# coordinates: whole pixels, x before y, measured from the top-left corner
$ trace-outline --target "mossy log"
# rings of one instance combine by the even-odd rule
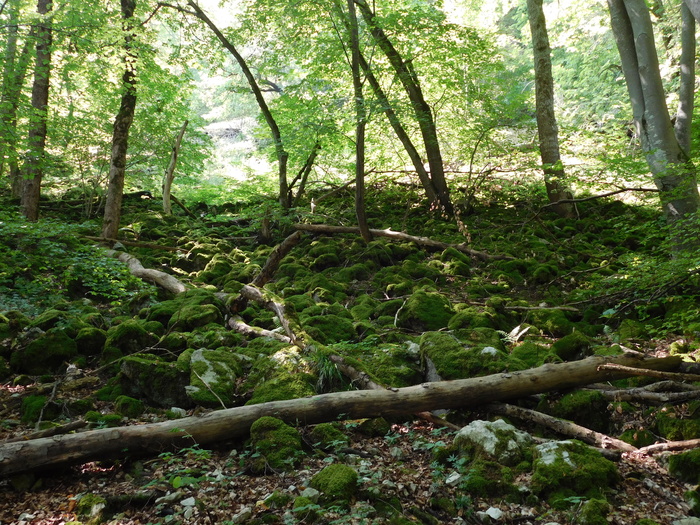
[[[145,268],[138,259],[126,253],[113,250],[105,250],[108,256],[116,258],[126,264],[131,274],[146,281],[152,282],[173,293],[178,294],[187,290],[186,286],[175,277],[159,270],[149,269]]]
[[[200,445],[247,436],[253,422],[263,416],[273,416],[290,423],[304,425],[346,419],[401,415],[429,410],[474,407],[495,401],[510,400],[549,391],[572,388],[598,382],[614,380],[626,376],[618,371],[599,369],[605,362],[656,370],[674,370],[680,365],[680,357],[641,359],[624,356],[611,357],[593,357],[578,361],[545,365],[533,369],[460,380],[427,383],[399,389],[351,391],[318,395],[305,398],[243,406],[165,422],[94,430],[81,433],[0,444],[0,476],[55,466],[60,464],[84,462],[127,454],[161,453],[165,448],[189,446],[194,442]]]

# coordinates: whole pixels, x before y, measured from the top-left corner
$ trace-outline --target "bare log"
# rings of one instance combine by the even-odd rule
[[[84,238],[106,244],[113,245],[116,243],[120,243],[126,246],[130,246],[175,252],[180,252],[184,251],[182,248],[138,241],[133,241],[121,239],[113,239],[95,236],[83,236]]]
[[[253,337],[267,337],[275,339],[285,343],[292,344],[292,340],[287,336],[279,333],[249,325],[240,320],[238,317],[233,317],[228,320],[228,325],[231,329],[244,335],[247,335]]]
[[[141,262],[134,257],[126,253],[113,250],[105,250],[108,256],[116,258],[127,265],[132,275],[156,284],[173,293],[178,294],[183,292],[187,289],[183,283],[173,276],[158,270],[144,268]]]
[[[263,416],[274,416],[294,424],[304,425],[336,420],[398,415],[437,409],[473,407],[496,401],[518,398],[548,391],[578,387],[591,383],[614,380],[626,376],[618,371],[599,369],[602,363],[612,363],[654,370],[674,370],[680,365],[679,357],[639,359],[624,356],[606,357],[596,356],[579,361],[544,365],[535,369],[460,380],[429,383],[392,390],[370,390],[330,393],[298,399],[243,406],[165,422],[94,430],[82,433],[51,437],[0,445],[0,476],[69,463],[76,463],[128,454],[145,453],[161,453],[165,447],[190,445],[194,442],[200,445],[247,436],[253,422]]]
[[[443,250],[449,248],[453,248],[470,256],[483,260],[507,260],[512,259],[512,257],[500,255],[493,255],[472,249],[463,244],[454,244],[446,243],[425,237],[413,236],[406,233],[393,231],[389,229],[382,230],[374,229],[370,229],[370,233],[374,236],[385,237],[396,240],[412,242],[418,245],[439,250]],[[350,227],[315,224],[304,224],[300,223],[293,226],[298,230],[307,231],[317,233],[333,234],[350,233],[359,235],[360,231],[358,227]]]
[[[700,447],[700,439],[692,439],[694,440],[678,441],[674,441],[654,444],[638,449],[638,453],[651,455],[652,454],[668,451],[688,450]]]
[[[650,373],[650,371],[646,370],[614,363],[609,363],[601,365],[602,369],[616,370],[627,375],[637,376],[638,375],[648,376],[663,379],[679,381],[691,381],[693,382],[700,381],[700,375],[674,372],[656,371]]]

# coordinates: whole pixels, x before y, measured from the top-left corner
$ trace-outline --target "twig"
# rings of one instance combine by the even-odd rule
[[[637,368],[611,363],[599,365],[598,370],[614,370],[626,374],[637,376],[644,376],[681,381],[691,381],[693,382],[700,381],[700,375],[694,374],[688,374],[673,372],[668,372]]]

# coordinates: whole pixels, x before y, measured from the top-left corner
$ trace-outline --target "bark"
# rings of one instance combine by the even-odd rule
[[[137,78],[135,69],[137,60],[131,44],[133,39],[131,28],[135,7],[135,0],[121,0],[121,8],[125,34],[124,40],[125,58],[125,68],[122,78],[122,87],[123,91],[120,108],[115,118],[113,126],[112,146],[108,184],[103,222],[102,237],[117,238],[118,234],[121,212],[129,134],[130,128],[133,122],[137,98],[136,93]]]
[[[234,57],[246,78],[271,133],[275,147],[278,164],[279,192],[279,199],[281,206],[285,209],[289,208],[291,203],[287,178],[287,171],[288,153],[285,149],[280,130],[265,100],[263,93],[247,63],[231,41],[227,39],[219,29],[193,0],[188,0],[188,5],[193,9],[196,16],[207,25],[228,52]]]
[[[695,31],[695,21],[690,9],[683,3],[681,9],[682,20],[681,43],[682,48],[679,67],[680,73],[679,101],[674,128],[676,137],[686,156],[690,158],[691,144],[691,127],[694,109],[695,63],[696,44]]]
[[[700,198],[698,192],[695,168],[679,144],[669,114],[660,74],[649,11],[644,0],[608,0],[612,25],[631,102],[636,131],[655,183],[660,192],[660,201],[668,224],[678,223],[680,230],[688,217],[697,211]],[[677,248],[682,248],[682,241],[676,241]]]
[[[23,167],[23,180],[21,194],[21,204],[22,214],[30,221],[38,221],[39,211],[39,203],[44,166],[47,134],[47,117],[50,83],[52,31],[52,25],[48,15],[52,8],[51,0],[37,0],[37,11],[42,20],[35,26],[36,44],[36,57],[31,101],[32,107],[28,137],[28,155]]]
[[[288,194],[288,201],[291,202],[291,207],[297,207],[304,192],[307,180],[314,164],[316,158],[321,148],[321,144],[317,142],[313,147],[303,167],[299,171],[296,177],[291,182],[289,185]],[[297,181],[299,181],[299,185],[295,197],[293,194],[293,188]]]
[[[700,21],[700,0],[684,0],[684,4],[690,11],[695,19],[696,20]]]
[[[383,230],[369,229],[373,236],[385,237],[397,240],[412,242],[425,247],[442,250],[446,249],[450,247],[468,255],[483,260],[503,260],[510,259],[512,257],[491,255],[486,253],[471,249],[462,244],[451,244],[438,241],[425,237],[414,236],[401,232],[395,232],[389,229]],[[303,224],[299,223],[294,225],[297,230],[329,234],[339,234],[346,233],[359,234],[359,228],[353,227],[336,226],[316,224]]]
[[[131,255],[113,250],[107,250],[107,255],[111,257],[116,258],[127,265],[131,274],[146,281],[152,282],[175,294],[184,292],[187,288],[177,278],[158,270],[144,268],[141,262]]]
[[[442,157],[435,123],[430,106],[425,99],[416,74],[409,61],[405,60],[379,25],[374,13],[365,0],[356,0],[356,4],[368,26],[375,41],[389,61],[402,84],[409,98],[422,135],[427,158],[430,170],[430,176],[444,212],[450,215],[454,212],[446,181]]]
[[[347,0],[348,30],[350,39],[351,63],[356,124],[355,139],[355,211],[361,236],[365,242],[370,242],[372,237],[367,220],[365,206],[365,183],[364,185],[366,111],[363,90],[363,83],[361,75],[360,58],[359,33],[357,16],[355,8],[355,0]]]
[[[555,212],[561,216],[571,218],[577,215],[575,204],[570,201],[573,197],[566,183],[566,178],[560,155],[557,123],[554,111],[554,86],[552,74],[551,52],[542,4],[542,0],[527,0],[527,7],[531,31],[534,62],[536,102],[536,116],[538,131],[540,152],[547,194]],[[559,202],[566,199],[567,203]]]
[[[678,366],[680,359],[675,357],[669,358],[640,360],[623,356],[609,358],[595,357],[575,362],[552,364],[520,372],[502,373],[484,377],[424,384],[392,390],[349,391],[233,408],[166,422],[96,430],[80,433],[5,444],[0,445],[0,476],[70,463],[76,463],[128,454],[132,456],[138,453],[161,453],[166,446],[190,446],[193,442],[202,445],[246,436],[253,422],[263,416],[274,416],[292,424],[305,425],[337,420],[341,414],[345,419],[404,415],[409,413],[440,409],[476,407],[492,402],[518,398],[548,391],[567,389],[592,383],[617,379],[621,376],[614,371],[599,370],[600,363],[611,362],[645,368],[671,370]]]
[[[162,196],[164,213],[169,215],[172,214],[171,200],[170,195],[172,185],[174,178],[174,172],[177,164],[177,160],[181,143],[189,121],[185,121],[180,130],[175,140],[173,147],[170,161],[165,173],[164,178]]]

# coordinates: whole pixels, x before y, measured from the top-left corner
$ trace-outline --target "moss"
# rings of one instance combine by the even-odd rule
[[[645,429],[628,429],[619,436],[619,439],[628,443],[638,448],[640,448],[654,444],[656,441],[656,435]]]
[[[90,326],[86,326],[79,331],[75,339],[78,353],[85,356],[98,355],[102,352],[107,338],[105,331],[95,327]]]
[[[116,427],[120,426],[123,418],[120,414],[103,414],[99,412],[95,411],[90,411],[85,414],[85,420],[89,422],[97,424],[99,426],[110,427]]]
[[[189,367],[191,372],[189,385],[185,387],[187,394],[193,402],[201,406],[220,408],[222,403],[226,406],[231,406],[234,400],[235,384],[237,378],[241,376],[243,372],[239,357],[229,351],[208,350],[203,348],[189,352],[187,356],[181,355],[184,361],[189,357]]]
[[[661,525],[661,524],[651,519],[644,518],[644,519],[637,520],[634,525]]]
[[[692,419],[685,419],[681,418],[674,408],[665,407],[657,413],[655,425],[659,435],[671,441],[677,441],[695,439],[700,438],[700,419],[690,418]]]
[[[145,411],[145,406],[143,402],[137,399],[124,395],[120,395],[115,400],[115,412],[125,417],[132,418],[136,418],[142,415]]]
[[[60,414],[60,406],[55,403],[48,403],[47,396],[37,395],[32,395],[24,398],[20,409],[21,417],[21,421],[26,424],[32,424],[38,422],[40,417],[45,421],[49,421],[57,418]]]
[[[297,517],[300,523],[307,523],[311,524],[316,522],[320,515],[318,511],[319,506],[306,496],[299,496],[294,499],[293,508],[294,515]]]
[[[107,505],[107,501],[104,497],[90,493],[85,493],[79,498],[75,507],[75,512],[78,516],[82,516],[91,518],[90,523],[101,523],[103,511]]]
[[[696,449],[670,456],[668,469],[670,474],[678,478],[683,481],[694,484],[700,484],[700,449]]]
[[[513,483],[513,477],[511,469],[504,467],[493,461],[480,459],[471,463],[468,468],[468,472],[459,485],[460,490],[477,497],[502,497],[516,492],[517,490]]]
[[[692,490],[685,492],[684,496],[687,503],[690,509],[690,516],[700,516],[700,486],[697,486]]]
[[[648,330],[644,324],[634,319],[623,319],[616,331],[621,340],[627,341],[626,340],[643,338],[644,339],[648,338]]]
[[[180,311],[186,305],[192,306],[208,304],[213,304],[220,305],[220,301],[216,299],[211,291],[200,289],[191,289],[177,295],[174,299],[163,301],[154,305],[145,312],[147,320],[155,320],[159,322],[164,326],[168,326],[172,317]]]
[[[531,461],[531,439],[528,434],[519,430],[502,420],[488,421],[477,420],[462,428],[455,437],[454,444],[461,453],[471,458],[484,458],[488,460],[493,460],[504,466],[514,466],[524,461]]]
[[[327,344],[337,342],[355,339],[357,335],[352,321],[346,318],[333,314],[326,314],[307,318],[304,322],[304,327],[309,335],[315,340],[323,344]]]
[[[501,350],[502,346],[497,333],[492,330],[488,331],[474,330],[460,335],[482,340],[471,340],[465,343],[455,337],[455,335],[443,332],[427,332],[423,334],[420,340],[421,355],[430,359],[435,366],[437,373],[445,379],[460,379],[499,372],[508,368],[508,355]],[[483,342],[484,339],[496,345],[492,346]]]
[[[380,417],[378,418],[372,418],[364,420],[358,427],[358,431],[362,434],[369,437],[382,437],[389,433],[391,426],[384,418]]]
[[[543,332],[556,337],[562,337],[569,334],[573,331],[575,325],[568,319],[565,312],[561,310],[546,310],[537,310],[531,313],[529,322]]]
[[[419,362],[418,349],[417,345],[408,345],[404,342],[397,344],[382,343],[375,338],[369,337],[362,342],[355,344],[346,344],[332,345],[330,349],[344,357],[348,364],[360,371],[365,372],[373,380],[382,385],[400,388],[422,382],[423,374]]]
[[[309,307],[314,306],[315,302],[310,295],[306,294],[300,294],[284,298],[284,303],[287,308],[293,311],[298,313]]]
[[[579,331],[576,331],[561,338],[552,345],[551,351],[560,358],[565,361],[570,361],[580,359],[591,354],[591,350],[592,344],[590,339]]]
[[[110,348],[115,348],[123,355],[129,355],[141,351],[145,348],[155,345],[158,341],[158,337],[147,330],[144,321],[134,319],[130,319],[108,329],[105,344],[105,351]]]
[[[576,422],[578,424],[599,432],[606,433],[610,431],[610,421],[608,409],[608,401],[600,391],[590,390],[578,390],[565,395],[555,402],[544,400],[540,403],[539,409],[551,415]]]
[[[541,365],[546,362],[550,352],[549,348],[535,343],[531,341],[525,341],[514,348],[511,353],[511,358],[519,360],[529,368],[533,368]]]
[[[191,331],[196,328],[212,323],[220,324],[223,323],[223,315],[220,308],[216,305],[212,304],[204,304],[200,305],[185,305],[172,316],[168,325],[170,329],[177,329],[181,331]]]
[[[310,436],[313,443],[325,449],[336,449],[342,447],[347,446],[349,442],[349,438],[338,429],[337,426],[331,423],[322,423],[315,426],[311,432]]]
[[[547,498],[548,502],[556,508],[566,508],[570,503],[569,497],[601,498],[606,489],[618,482],[619,476],[615,464],[601,456],[598,452],[575,440],[546,443],[535,447],[536,457],[533,465],[532,486],[533,492],[541,497]]]
[[[608,525],[607,517],[610,512],[611,508],[610,504],[604,499],[595,499],[595,498],[586,501],[581,507],[578,514],[576,523],[582,525]]]
[[[307,374],[285,374],[264,382],[255,388],[252,398],[245,404],[249,405],[281,400],[296,399],[311,396],[315,394],[314,386],[315,382],[314,378]]]
[[[292,496],[280,491],[276,490],[264,499],[265,505],[269,508],[275,509],[279,509],[284,507],[292,500]]]
[[[554,265],[548,264],[541,264],[534,269],[530,279],[533,283],[538,284],[546,284],[553,280],[557,277],[558,273],[557,269]]]
[[[298,464],[302,454],[302,441],[299,432],[279,419],[267,415],[253,422],[250,429],[251,445],[259,457],[254,458],[251,467],[255,473],[263,473],[270,469],[288,470]]]
[[[15,371],[34,375],[57,373],[64,370],[67,363],[71,362],[78,354],[77,344],[61,328],[52,328],[29,343],[26,347],[15,350],[10,359],[10,364]]]
[[[470,307],[460,311],[450,318],[447,326],[450,330],[454,330],[462,328],[474,328],[481,327],[494,328],[495,324],[492,315],[485,311],[474,307]]]
[[[189,370],[184,369],[182,364],[167,362],[155,356],[147,354],[136,354],[124,358],[121,363],[120,383],[124,394],[134,397],[143,397],[153,405],[168,408],[175,406],[181,406],[188,407],[192,404],[185,392],[185,387],[189,381]]]
[[[309,485],[322,493],[321,502],[339,504],[346,503],[358,492],[358,475],[356,471],[350,467],[346,465],[336,463],[326,467],[311,478]]]
[[[419,332],[437,330],[447,327],[449,321],[454,314],[451,304],[447,298],[441,294],[433,292],[418,291],[409,298],[398,313],[397,320],[397,327],[406,328]]]

